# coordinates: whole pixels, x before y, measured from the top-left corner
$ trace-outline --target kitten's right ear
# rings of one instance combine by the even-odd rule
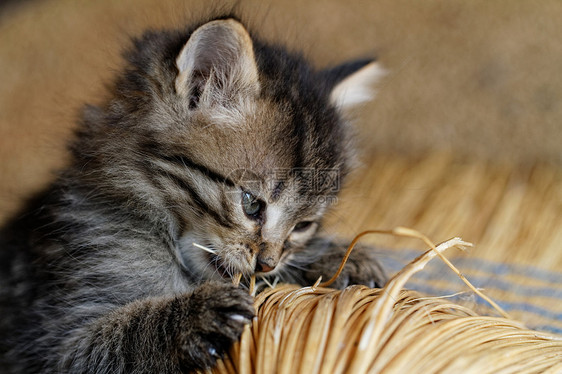
[[[213,102],[218,100],[222,97],[230,97],[239,93],[257,93],[259,90],[258,71],[253,50],[253,44],[247,31],[241,23],[233,19],[225,19],[208,22],[194,31],[176,59],[176,65],[179,72],[175,81],[176,94],[189,98],[190,109],[198,106],[200,102]]]

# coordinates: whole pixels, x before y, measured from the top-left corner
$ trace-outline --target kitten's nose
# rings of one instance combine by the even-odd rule
[[[272,271],[275,267],[276,266],[275,262],[270,259],[260,259],[259,256],[256,262],[255,272],[259,272],[266,273]]]

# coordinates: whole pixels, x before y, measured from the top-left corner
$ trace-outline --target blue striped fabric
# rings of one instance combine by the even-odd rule
[[[482,290],[515,319],[524,323],[528,328],[541,331],[562,334],[562,273],[540,269],[536,267],[492,262],[479,258],[472,258],[468,256],[447,256],[455,265],[469,280],[473,285]],[[406,284],[406,288],[418,291],[433,296],[446,296],[461,293],[450,297],[451,300],[470,307],[481,314],[496,315],[495,311],[482,299],[472,293],[450,268],[437,258],[429,263],[424,270],[418,273]],[[406,249],[384,249],[378,251],[381,262],[390,276],[398,271],[406,264],[418,256],[422,252]]]

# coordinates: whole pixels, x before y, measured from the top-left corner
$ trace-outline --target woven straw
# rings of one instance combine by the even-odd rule
[[[293,285],[281,285],[265,290],[256,297],[255,303],[257,315],[252,324],[247,326],[239,342],[233,348],[227,357],[207,373],[307,373],[479,373],[562,373],[562,337],[526,329],[522,324],[508,318],[481,316],[468,308],[451,303],[443,298],[425,297],[415,292],[402,289],[407,280],[416,272],[421,271],[430,260],[452,246],[468,245],[456,237],[433,248],[409,264],[390,280],[383,289],[372,289],[362,286],[352,286],[341,291],[317,285],[303,288]]]

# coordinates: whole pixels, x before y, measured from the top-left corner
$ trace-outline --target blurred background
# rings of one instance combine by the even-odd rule
[[[340,206],[331,214],[328,230],[350,238],[364,228],[414,227],[438,242],[457,235],[476,244],[471,255],[488,260],[527,265],[556,272],[562,271],[562,42],[562,2],[555,0],[524,1],[450,0],[275,1],[239,0],[236,7],[253,30],[266,39],[285,43],[290,49],[301,50],[320,68],[358,57],[376,56],[389,72],[378,87],[378,98],[358,112],[355,122],[364,166],[356,172],[342,197]],[[121,66],[120,51],[129,45],[130,36],[139,35],[146,28],[174,28],[208,13],[209,7],[230,9],[234,2],[189,1],[107,0],[87,1],[65,0],[14,0],[0,4],[0,222],[13,213],[25,198],[49,181],[66,160],[65,145],[74,127],[79,109],[86,102],[96,103],[104,94],[104,86]],[[393,238],[375,238],[372,242],[387,247],[409,247],[417,244]]]

